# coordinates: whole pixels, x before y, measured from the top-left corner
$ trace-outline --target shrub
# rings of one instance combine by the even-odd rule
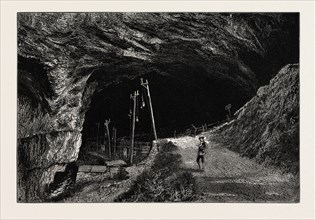
[[[128,173],[123,167],[119,167],[118,173],[116,173],[113,177],[113,179],[122,180],[128,179]]]
[[[197,198],[196,197],[195,191],[196,193],[196,183],[195,179],[192,174],[192,173],[187,172],[183,172],[183,173],[178,174],[176,178],[169,184],[172,187],[167,187],[166,190],[169,191],[169,195],[168,201],[191,201]]]
[[[187,172],[176,174],[174,178],[170,181],[163,177],[163,172],[159,171],[155,172],[151,171],[147,171],[140,175],[135,182],[130,190],[117,198],[116,201],[125,202],[166,202],[171,201],[178,202],[191,201],[196,199],[195,193],[196,191],[196,183],[194,178],[192,174]]]
[[[170,141],[166,143],[165,142],[162,146],[161,144],[160,151],[163,152],[172,152],[177,150],[177,146],[175,145]]]
[[[115,201],[126,202],[152,202],[185,201],[191,201],[195,199],[196,184],[195,179],[191,173],[185,172],[177,173],[178,168],[181,162],[181,155],[175,152],[176,147],[170,142],[163,145],[160,152],[155,159],[151,170],[143,172],[135,181],[130,190],[123,194],[118,197]]]
[[[160,152],[156,157],[153,164],[152,169],[153,171],[168,169],[170,173],[174,171],[177,170],[181,162],[181,155],[179,154],[170,153]]]

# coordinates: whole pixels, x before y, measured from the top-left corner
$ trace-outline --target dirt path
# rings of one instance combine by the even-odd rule
[[[179,147],[183,162],[182,169],[192,172],[197,179],[198,192],[201,196],[200,202],[299,202],[299,193],[298,180],[291,175],[284,175],[280,172],[274,169],[265,167],[247,158],[244,158],[220,145],[215,142],[209,142],[206,152],[206,159],[204,172],[199,171],[196,161],[198,139],[190,137],[182,137],[184,138],[168,139]]]

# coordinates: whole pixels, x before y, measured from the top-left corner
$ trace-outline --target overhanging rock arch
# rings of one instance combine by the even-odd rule
[[[298,26],[298,16],[294,14],[246,14],[234,15],[232,20],[229,14],[205,13],[18,13],[18,58],[20,63],[29,63],[40,66],[43,71],[26,68],[27,65],[19,65],[19,88],[28,88],[29,94],[19,89],[19,95],[25,95],[43,105],[43,113],[48,114],[47,121],[51,127],[46,132],[36,131],[18,140],[18,194],[22,201],[33,201],[42,200],[47,197],[47,186],[54,182],[55,172],[64,172],[68,164],[76,161],[82,141],[82,132],[85,114],[94,91],[103,89],[113,82],[120,83],[125,79],[130,79],[142,74],[154,73],[163,77],[169,77],[189,82],[196,76],[202,79],[216,79],[223,82],[223,86],[228,85],[232,92],[241,91],[249,98],[255,94],[257,88],[271,79],[273,73],[285,64],[297,62],[299,58],[294,55],[298,49],[298,36],[293,34]],[[34,81],[42,81],[37,85]]]

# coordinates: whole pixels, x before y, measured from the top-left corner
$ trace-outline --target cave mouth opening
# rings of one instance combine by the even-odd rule
[[[232,113],[241,107],[249,99],[250,95],[232,81],[210,77],[210,74],[204,73],[201,74],[202,69],[195,69],[184,67],[178,74],[160,74],[153,72],[147,74],[123,81],[117,84],[110,85],[96,91],[91,98],[91,103],[89,108],[85,115],[85,119],[82,132],[83,142],[81,150],[91,149],[91,140],[94,140],[94,149],[101,149],[101,147],[107,145],[108,140],[106,127],[103,123],[110,118],[109,130],[110,137],[113,138],[113,128],[116,128],[116,135],[118,142],[123,139],[127,141],[131,139],[131,129],[132,121],[130,115],[133,103],[130,96],[135,90],[139,90],[138,103],[136,113],[138,120],[135,124],[135,141],[146,141],[151,142],[154,138],[150,113],[146,91],[140,84],[140,78],[148,79],[151,97],[158,139],[159,138],[173,137],[175,133],[178,134],[182,133],[193,125],[199,126],[225,120],[228,113],[225,109],[226,104],[232,104]],[[183,70],[189,72],[183,78]],[[81,152],[78,159],[82,159],[83,154]],[[145,107],[141,108],[144,100]],[[100,161],[94,161],[100,165]]]

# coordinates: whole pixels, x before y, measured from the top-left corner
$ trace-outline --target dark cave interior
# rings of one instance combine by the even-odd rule
[[[129,137],[130,133],[131,120],[128,115],[132,106],[132,101],[129,95],[136,90],[140,91],[138,108],[137,109],[139,121],[136,125],[136,134],[150,133],[144,138],[153,139],[151,120],[146,93],[146,91],[140,84],[140,78],[142,77],[148,80],[149,84],[156,126],[158,137],[165,137],[172,136],[175,130],[178,132],[182,132],[193,124],[197,126],[207,123],[211,123],[226,119],[227,112],[224,105],[232,104],[232,112],[238,109],[249,99],[249,95],[238,88],[231,82],[219,79],[203,77],[203,74],[199,74],[201,70],[196,67],[195,71],[191,71],[187,78],[182,80],[178,78],[151,73],[114,85],[108,87],[99,92],[95,93],[92,99],[90,107],[86,114],[83,130],[83,139],[94,137],[97,123],[101,123],[100,131],[101,135],[104,131],[103,123],[106,119],[111,118],[111,122],[110,127],[116,127],[118,130],[118,136],[125,136]],[[144,108],[140,108],[143,98],[146,104]]]
[[[100,91],[98,91],[93,95],[90,107],[86,114],[83,130],[83,141],[87,138],[95,135],[95,123],[101,123],[100,129],[100,133],[104,132],[104,128],[103,123],[106,119],[111,118],[111,127],[115,126],[118,130],[118,136],[123,137],[129,137],[131,132],[131,121],[128,115],[132,104],[130,98],[130,94],[136,90],[140,90],[140,100],[143,93],[145,99],[146,93],[140,84],[140,78],[148,79],[150,86],[150,90],[154,111],[155,120],[158,137],[169,137],[173,135],[175,130],[178,133],[183,132],[192,125],[199,126],[205,123],[212,123],[225,120],[228,113],[225,109],[226,104],[232,104],[232,113],[236,111],[254,96],[258,87],[268,84],[271,78],[286,64],[299,62],[299,43],[298,26],[294,26],[286,42],[281,40],[278,45],[271,41],[271,46],[265,57],[260,57],[255,54],[239,52],[239,58],[252,69],[256,77],[257,88],[246,88],[240,85],[233,79],[217,78],[216,68],[221,66],[230,65],[228,71],[232,73],[241,71],[234,65],[219,61],[209,60],[214,65],[213,75],[201,65],[193,62],[186,64],[172,64],[160,63],[152,64],[149,71],[143,75],[130,79],[126,78],[117,83],[106,86]],[[148,103],[145,108],[139,110],[139,121],[136,125],[136,134],[141,134],[148,133],[142,137],[150,141],[153,137]],[[161,74],[161,71],[167,74]]]

